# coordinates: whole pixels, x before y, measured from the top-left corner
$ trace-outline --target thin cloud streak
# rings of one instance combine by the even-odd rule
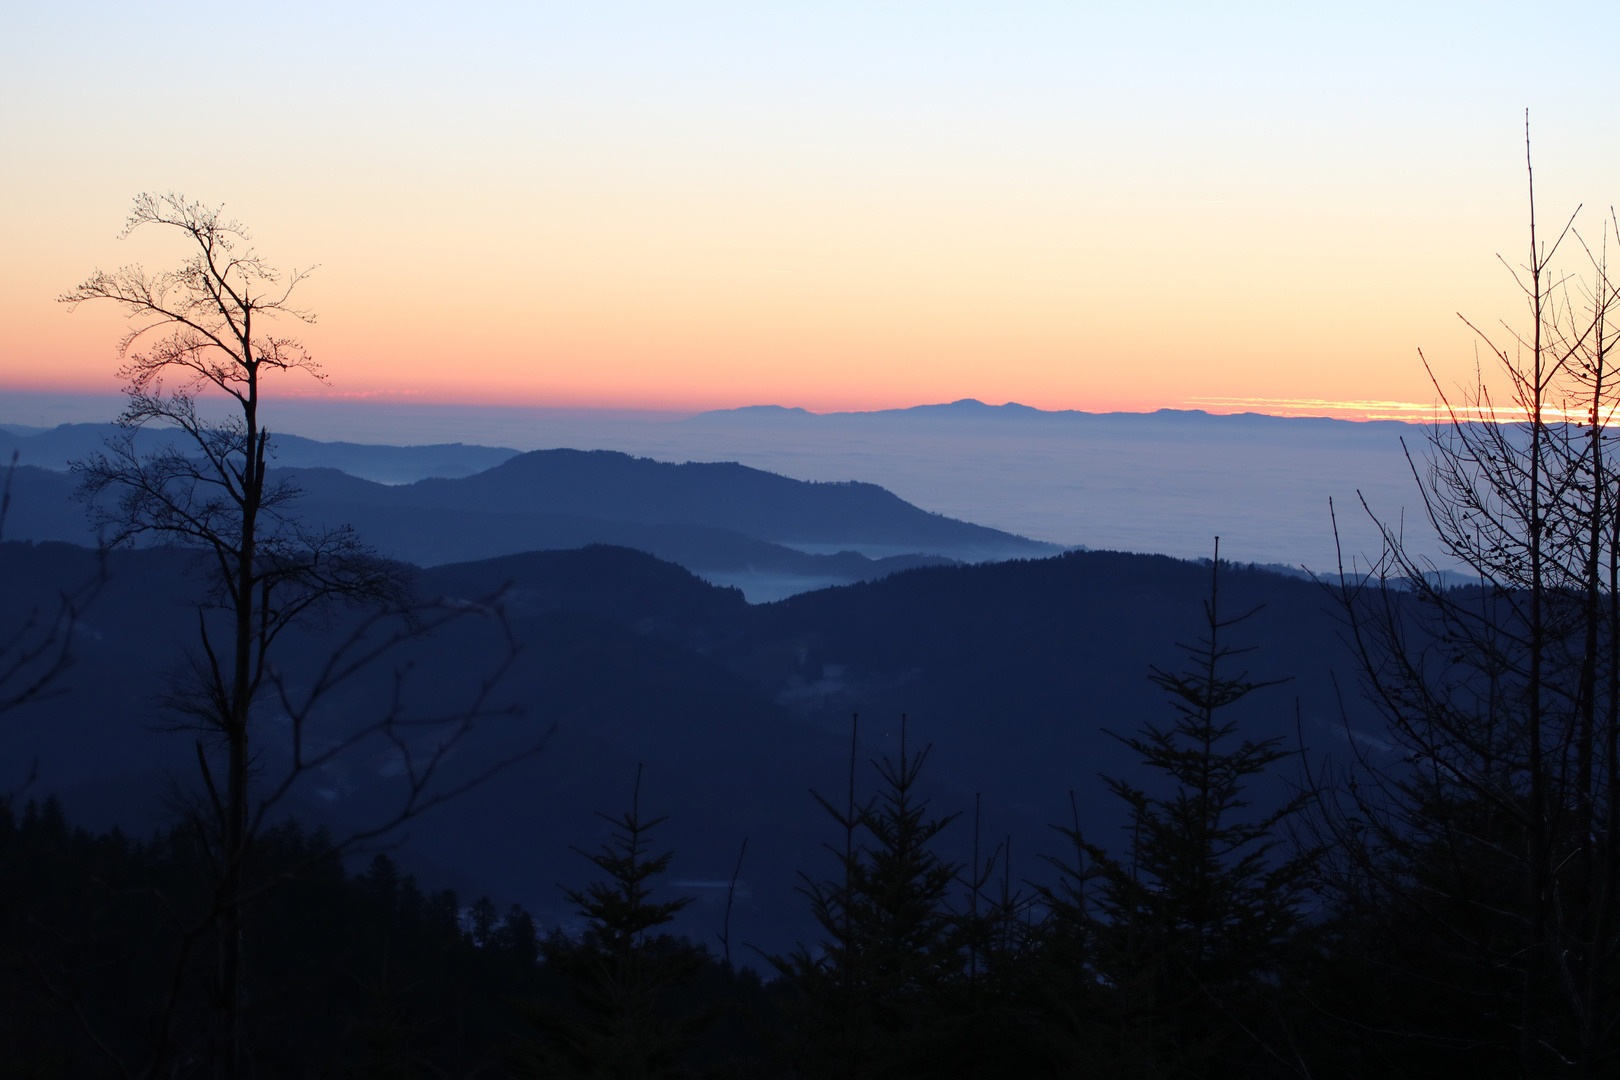
[[[1194,397],[1185,400],[1185,407],[1220,413],[1241,413],[1250,412],[1282,417],[1322,417],[1359,421],[1392,420],[1415,423],[1447,423],[1455,416],[1474,421],[1501,423],[1519,423],[1527,418],[1512,408],[1497,408],[1487,405],[1425,403],[1382,400],[1337,400],[1318,398],[1272,398]],[[1589,412],[1579,409],[1568,410],[1545,404],[1543,414],[1556,421],[1585,422]]]

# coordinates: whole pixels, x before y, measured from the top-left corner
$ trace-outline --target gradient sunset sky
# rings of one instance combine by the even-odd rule
[[[226,206],[253,229],[258,250],[280,267],[320,264],[302,296],[321,321],[300,334],[331,375],[329,393],[411,401],[682,409],[773,403],[823,410],[884,408],[963,398],[1091,410],[1185,407],[1323,413],[1346,401],[1375,416],[1432,401],[1417,347],[1450,378],[1467,379],[1475,355],[1458,310],[1486,324],[1518,315],[1513,285],[1495,256],[1524,260],[1523,109],[1531,109],[1541,212],[1550,221],[1586,203],[1579,223],[1594,240],[1619,192],[1620,4],[1167,5],[982,3],[53,5],[0,3],[0,390],[113,392],[118,315],[52,302],[96,267],[174,262],[177,250],[154,235],[115,239],[134,193],[173,190]]]

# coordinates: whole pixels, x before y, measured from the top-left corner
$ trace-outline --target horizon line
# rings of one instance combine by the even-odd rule
[[[1454,417],[1476,421],[1517,422],[1521,416],[1496,414],[1487,406],[1450,406],[1440,402],[1423,403],[1381,399],[1285,398],[1193,396],[1157,408],[1040,408],[1010,399],[995,405],[974,397],[877,408],[818,409],[769,403],[704,408],[601,404],[519,404],[476,401],[433,401],[414,394],[326,394],[294,393],[281,395],[276,405],[320,409],[348,406],[362,409],[459,410],[612,416],[677,422],[707,415],[771,411],[821,418],[864,416],[965,406],[1034,413],[1046,416],[1147,416],[1165,412],[1199,413],[1211,416],[1262,416],[1280,419],[1329,419],[1355,423],[1393,421],[1411,424],[1446,423]],[[32,424],[21,416],[44,404],[55,404],[46,412],[78,412],[91,402],[109,403],[123,399],[123,394],[111,391],[18,389],[6,388],[7,406],[0,405],[0,423],[32,427],[50,427],[65,423],[110,422],[91,418],[61,419],[55,424]],[[1548,405],[1543,410],[1554,419],[1584,421],[1588,414]]]
[[[768,402],[701,407],[646,404],[598,404],[524,403],[454,400],[428,400],[418,394],[386,393],[314,393],[296,392],[280,395],[272,405],[323,408],[347,406],[369,409],[443,410],[456,409],[546,413],[603,414],[689,419],[703,415],[773,410],[817,417],[856,416],[975,405],[990,409],[1026,410],[1046,415],[1150,415],[1161,412],[1198,412],[1214,415],[1258,414],[1283,418],[1315,418],[1352,420],[1410,419],[1421,413],[1433,413],[1433,407],[1414,403],[1364,400],[1237,398],[1195,397],[1164,405],[1133,408],[1041,408],[1010,399],[995,405],[974,397],[865,408],[817,408]],[[28,404],[57,403],[62,406],[121,401],[125,395],[116,391],[0,387],[15,410],[0,405],[0,423],[29,425],[5,414],[28,411]],[[87,419],[61,422],[99,422]]]

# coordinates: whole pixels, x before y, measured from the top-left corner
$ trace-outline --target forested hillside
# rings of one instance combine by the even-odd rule
[[[922,569],[759,607],[640,552],[599,546],[418,570],[414,588],[465,606],[498,592],[518,651],[484,720],[443,767],[452,785],[506,759],[510,766],[386,838],[387,858],[330,843],[387,814],[403,783],[396,756],[368,752],[336,760],[301,779],[256,848],[251,880],[265,882],[244,953],[260,1000],[246,1046],[266,1069],[487,1069],[514,1075],[566,1075],[616,1054],[739,1075],[1063,1075],[1080,1066],[1122,1075],[1169,1066],[1203,1075],[1293,1075],[1274,1055],[1285,1044],[1316,1075],[1372,1076],[1396,1062],[1413,1075],[1460,1060],[1361,1031],[1417,986],[1380,976],[1376,999],[1364,1001],[1383,931],[1361,928],[1351,953],[1320,953],[1315,935],[1352,932],[1319,903],[1309,831],[1229,835],[1240,849],[1297,839],[1180,903],[1217,902],[1243,932],[1171,983],[1194,995],[1168,1014],[1117,979],[1182,953],[1111,936],[1131,906],[1165,901],[1132,892],[1138,864],[1171,889],[1176,851],[1144,842],[1140,798],[1172,799],[1175,767],[1141,737],[1177,724],[1175,685],[1201,686],[1196,653],[1213,567],[1154,557],[1082,552],[1039,561]],[[160,710],[189,628],[194,554],[171,550],[115,551],[102,566],[85,548],[11,543],[0,546],[0,573],[23,585],[0,600],[0,618],[15,626],[90,580],[99,584],[72,628],[71,661],[53,695],[12,713],[0,741],[16,795],[0,836],[13,887],[5,898],[12,1012],[38,1018],[5,1034],[12,1054],[51,1075],[103,1075],[91,1032],[130,1060],[161,1060],[140,1025],[162,1017],[175,1050],[204,1035],[206,965],[174,967],[179,929],[133,939],[122,926],[166,924],[154,903],[190,904],[185,803],[204,796],[186,771],[194,750]],[[1245,654],[1221,662],[1220,720],[1241,727],[1242,746],[1219,734],[1212,761],[1233,772],[1222,827],[1287,813],[1291,831],[1310,824],[1298,797],[1324,755],[1386,745],[1368,715],[1341,715],[1337,679],[1354,679],[1327,590],[1310,582],[1228,565],[1220,572],[1222,611],[1251,616],[1222,632]],[[450,711],[503,647],[491,624],[447,622],[340,691],[315,720],[335,739],[403,685],[412,716]],[[288,669],[311,671],[345,634],[344,617],[287,644]],[[274,717],[258,740],[266,777],[289,767]],[[1458,1017],[1430,1001],[1427,1022],[1460,1033]],[[151,979],[187,972],[171,1005]],[[652,1012],[601,995],[639,993]],[[25,927],[65,935],[44,947]]]
[[[1121,816],[1097,776],[1130,768],[1133,758],[1103,730],[1123,731],[1165,711],[1148,669],[1177,662],[1177,644],[1196,633],[1203,568],[1159,557],[1080,552],[1049,560],[921,570],[760,606],[637,551],[596,546],[436,568],[416,574],[419,590],[475,598],[500,588],[521,653],[498,689],[523,715],[491,725],[479,752],[496,756],[555,726],[544,752],[414,826],[402,857],[434,866],[463,887],[480,887],[560,918],[553,887],[579,834],[592,830],[589,793],[625,789],[637,762],[648,762],[647,789],[671,820],[666,831],[682,880],[723,881],[741,839],[750,837],[749,897],[737,917],[753,942],[781,947],[805,929],[794,873],[819,858],[823,824],[809,793],[842,783],[852,714],[861,714],[863,760],[894,748],[901,716],[909,716],[913,739],[935,744],[927,781],[950,811],[965,811],[982,792],[986,834],[1014,836],[1020,873],[1035,873],[1037,852],[1051,850],[1050,823],[1067,820],[1072,789],[1096,831],[1114,830]],[[190,744],[161,731],[159,700],[194,617],[183,603],[189,554],[138,550],[112,556],[106,588],[83,618],[67,693],[35,706],[35,719],[0,732],[16,774],[39,761],[39,790],[56,792],[80,821],[146,828],[162,819],[152,792],[160,768],[184,765]],[[1245,710],[1250,737],[1296,737],[1295,698],[1301,702],[1309,744],[1320,751],[1344,744],[1330,672],[1348,673],[1323,592],[1312,583],[1259,571],[1229,571],[1233,605],[1267,605],[1244,629],[1256,678],[1294,677]],[[7,578],[32,583],[4,601],[9,619],[94,571],[92,553],[63,545],[1,546]],[[433,677],[412,684],[430,707],[448,702],[493,646],[487,628],[472,624],[443,628],[409,654]],[[348,763],[352,799],[387,780]],[[305,813],[341,819],[346,801],[310,798]],[[718,914],[706,906],[689,914],[693,933],[708,938]],[[295,660],[318,656],[322,638],[299,638]],[[941,837],[952,852],[971,846],[966,829]],[[1281,778],[1263,785],[1263,798],[1281,791]]]

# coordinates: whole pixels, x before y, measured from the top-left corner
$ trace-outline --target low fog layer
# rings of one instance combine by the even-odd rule
[[[820,415],[770,407],[706,413],[684,419],[668,414],[482,407],[284,402],[270,421],[281,431],[313,439],[412,446],[461,443],[519,451],[543,448],[613,449],[668,461],[733,461],[806,481],[860,480],[880,485],[925,510],[1056,544],[1205,557],[1216,534],[1233,559],[1330,569],[1336,559],[1327,499],[1335,498],[1348,554],[1376,548],[1376,538],[1357,497],[1394,521],[1405,511],[1409,536],[1422,509],[1400,439],[1421,456],[1424,429],[1410,424],[1164,411],[1148,414],[1048,413],[1013,405],[993,407],[974,402],[879,412]],[[111,416],[115,401],[17,400],[0,415],[0,421],[33,424]],[[422,456],[419,475],[390,462],[386,472],[357,452],[353,473],[395,483],[432,475],[462,475],[476,454],[473,446],[434,472],[432,455]]]

